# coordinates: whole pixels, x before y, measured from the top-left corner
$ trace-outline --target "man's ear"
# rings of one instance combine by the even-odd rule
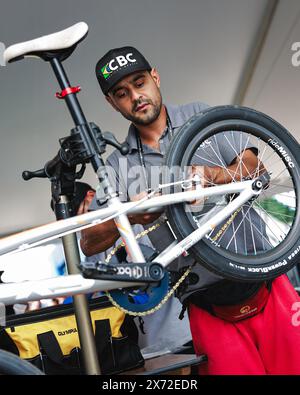
[[[158,88],[160,88],[160,77],[158,72],[156,68],[152,68],[150,72],[150,74],[155,82]]]
[[[119,112],[119,110],[114,103],[112,99],[109,95],[105,95],[105,98],[110,105],[118,112]]]

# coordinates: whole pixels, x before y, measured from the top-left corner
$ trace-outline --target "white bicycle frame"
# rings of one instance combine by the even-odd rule
[[[192,246],[254,196],[261,192],[257,179],[208,188],[200,188],[196,186],[195,190],[157,196],[152,193],[147,197],[137,202],[122,203],[109,184],[104,168],[104,162],[101,155],[105,152],[104,146],[107,142],[120,149],[122,145],[101,134],[88,123],[75,94],[80,90],[71,86],[62,64],[88,32],[88,26],[81,22],[65,30],[23,43],[16,44],[6,49],[4,58],[7,62],[35,55],[50,63],[62,91],[56,97],[64,99],[80,138],[80,148],[78,152],[78,140],[76,140],[76,151],[79,155],[82,164],[90,161],[108,199],[108,207],[78,216],[65,219],[26,231],[0,240],[0,270],[5,270],[5,255],[19,252],[62,236],[67,266],[71,273],[77,273],[80,262],[75,235],[67,235],[104,222],[113,219],[131,257],[133,263],[144,263],[145,259],[137,241],[127,216],[131,214],[157,211],[169,205],[200,200],[212,196],[222,196],[228,194],[240,194],[224,207],[218,203],[205,217],[198,228],[182,241],[173,243],[154,259],[165,268],[177,257],[186,253]],[[27,281],[19,283],[2,283],[0,287],[0,302],[6,305],[56,297],[74,295],[75,314],[86,374],[100,374],[95,342],[87,302],[82,294],[135,286],[143,283],[137,278],[133,278],[134,282],[98,280],[84,278],[81,274],[72,274],[36,281]],[[52,177],[47,163],[43,170],[35,172],[34,177]],[[68,165],[75,165],[63,155]],[[68,200],[68,196],[63,193],[59,197]],[[53,166],[57,165],[56,160],[51,160]],[[73,146],[74,141],[66,140]]]
[[[224,207],[216,207],[212,216],[206,216],[205,222],[187,237],[179,242],[175,242],[164,250],[159,256],[155,258],[155,262],[159,263],[165,268],[175,259],[186,252],[209,232],[225,220],[252,197],[259,194],[260,190],[252,187],[256,180],[248,180],[207,188],[197,188],[193,190],[158,196],[147,197],[137,202],[130,202],[122,203],[118,197],[111,198],[108,203],[108,207],[74,217],[44,225],[0,240],[0,270],[7,254],[17,253],[65,235],[114,219],[120,234],[134,262],[146,262],[126,215],[149,212],[157,212],[161,208],[170,205],[204,199],[213,196],[220,196],[237,193],[239,195]],[[98,280],[87,279],[78,274],[61,276],[37,281],[27,281],[19,283],[3,283],[0,287],[0,302],[6,305],[56,297],[65,296],[130,287],[142,284],[137,281],[133,282]]]

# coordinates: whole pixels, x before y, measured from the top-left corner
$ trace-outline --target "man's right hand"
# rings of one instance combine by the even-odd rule
[[[96,225],[93,227],[85,229],[81,231],[81,238],[80,242],[81,248],[83,252],[86,256],[91,256],[106,250],[112,246],[120,236],[120,235],[113,219],[112,219],[101,224]],[[144,225],[149,224],[155,221],[161,214],[161,212],[157,213],[153,213],[128,215],[129,220],[131,224],[140,224]],[[77,215],[87,212],[92,199],[92,195],[87,195],[81,205],[78,211]],[[142,193],[133,197],[131,201],[137,201],[146,196],[146,192],[142,192]]]
[[[88,212],[89,207],[91,204],[96,192],[93,190],[89,190],[86,194],[85,198],[83,200],[80,205],[78,210],[77,215],[80,215]]]

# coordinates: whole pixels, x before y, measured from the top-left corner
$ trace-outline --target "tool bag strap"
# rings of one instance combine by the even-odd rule
[[[43,333],[37,335],[38,340],[41,351],[45,353],[52,361],[58,364],[62,363],[64,357],[59,344],[52,330],[47,332]]]
[[[102,319],[104,320],[99,320],[95,321],[95,340],[97,347],[98,354],[102,354],[103,352],[107,346],[107,344],[111,343],[112,339],[110,322],[109,319]]]

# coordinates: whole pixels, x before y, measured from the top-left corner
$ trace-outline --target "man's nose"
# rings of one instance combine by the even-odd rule
[[[135,90],[131,90],[131,97],[132,101],[136,101],[142,98],[142,97],[141,93]]]

